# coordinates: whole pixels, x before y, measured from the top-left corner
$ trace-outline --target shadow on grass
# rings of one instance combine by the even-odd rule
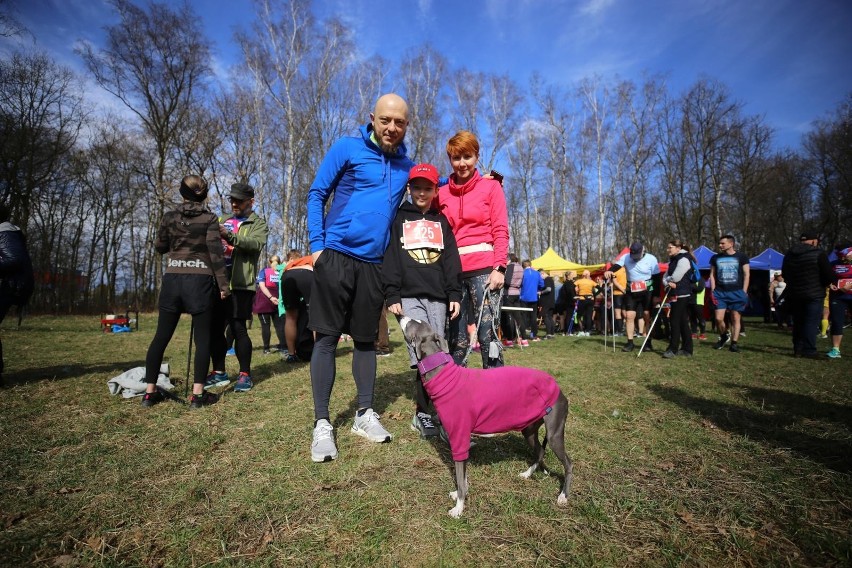
[[[108,376],[107,380],[131,368],[145,366],[144,360],[132,360],[130,361],[116,361],[107,363],[89,364],[70,363],[64,365],[60,364],[37,368],[31,368],[18,372],[4,373],[4,379],[7,386],[21,385],[46,380],[61,380],[77,378],[91,374],[115,372],[115,375]]]
[[[824,465],[829,468],[842,473],[852,472],[852,444],[845,436],[835,439],[809,434],[796,430],[800,425],[800,417],[811,421],[831,420],[847,422],[852,407],[823,403],[811,397],[764,389],[754,389],[750,392],[765,393],[772,401],[772,407],[764,412],[757,412],[737,405],[695,396],[681,389],[652,384],[648,389],[661,398],[676,404],[710,420],[721,429],[757,440],[778,448],[785,448]],[[726,386],[742,387],[738,385],[726,384]]]
[[[762,406],[769,411],[780,412],[813,420],[828,421],[843,424],[848,428],[852,429],[852,407],[834,403],[819,401],[810,396],[800,395],[779,390],[745,386],[735,383],[725,382],[721,385],[733,389],[745,389],[747,397],[755,402],[760,402]]]

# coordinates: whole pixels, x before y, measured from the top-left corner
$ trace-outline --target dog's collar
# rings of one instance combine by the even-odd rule
[[[447,363],[453,362],[453,358],[446,352],[438,352],[426,357],[417,364],[418,370],[422,377],[428,373]]]

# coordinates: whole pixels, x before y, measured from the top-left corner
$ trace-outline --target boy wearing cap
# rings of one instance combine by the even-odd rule
[[[382,281],[386,304],[391,313],[427,322],[442,337],[446,326],[448,308],[451,319],[457,318],[460,309],[461,291],[460,277],[461,263],[457,245],[448,221],[433,205],[439,178],[437,169],[432,164],[418,164],[409,171],[408,192],[412,200],[402,202],[391,228],[391,240],[385,253],[382,269]],[[430,404],[421,381],[415,370],[414,393],[417,407],[411,426],[413,430],[419,431],[422,438],[433,437],[438,433],[429,410]],[[413,352],[408,345],[411,367],[416,370],[417,361]]]
[[[217,305],[214,315],[213,329],[216,334],[211,346],[211,356],[214,369],[205,383],[205,389],[228,384],[225,368],[226,343],[224,336],[225,323],[229,325],[235,341],[235,350],[240,369],[234,392],[246,392],[254,386],[251,374],[252,343],[247,331],[246,322],[251,319],[259,257],[268,237],[267,223],[253,211],[255,191],[253,187],[245,183],[236,183],[231,186],[229,198],[234,214],[218,227],[223,246],[231,296]]]

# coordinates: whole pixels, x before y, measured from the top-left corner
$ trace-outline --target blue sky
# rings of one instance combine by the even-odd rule
[[[318,16],[338,15],[355,31],[361,56],[379,53],[392,61],[409,48],[428,43],[447,57],[452,65],[512,76],[526,89],[531,72],[538,71],[550,82],[570,85],[582,78],[596,75],[641,81],[644,73],[665,73],[672,92],[679,93],[703,75],[718,79],[728,86],[733,97],[745,104],[746,113],[764,115],[768,124],[776,130],[776,146],[796,148],[812,122],[834,109],[852,89],[852,0],[593,0],[571,1],[545,0],[322,0],[315,3]],[[102,0],[6,0],[4,9],[10,8],[34,36],[35,46],[49,52],[65,64],[80,70],[82,66],[72,49],[76,40],[87,39],[98,45],[103,37],[102,27],[114,21],[110,6]],[[227,69],[237,61],[232,32],[238,26],[247,27],[254,9],[248,0],[191,0],[215,44],[216,68]],[[18,44],[33,46],[33,38],[0,39],[0,55]]]

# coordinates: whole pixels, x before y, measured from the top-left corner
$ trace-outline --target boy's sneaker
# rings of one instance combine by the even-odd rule
[[[423,439],[434,437],[438,435],[438,430],[434,424],[430,414],[423,412],[417,412],[412,419],[411,429],[420,433],[420,437]]]
[[[724,333],[726,334],[721,335],[718,341],[714,346],[714,349],[719,350],[723,349],[724,347],[728,342],[730,338],[729,333]]]
[[[313,431],[313,437],[311,447],[311,457],[312,461],[318,463],[330,461],[336,459],[338,454],[333,437],[333,428],[327,419],[319,419]]]
[[[733,342],[732,342],[729,348],[730,352],[734,352],[736,353],[740,352],[740,349],[737,343]]]
[[[841,358],[841,354],[839,349],[837,348],[833,348],[827,352],[827,357],[834,359],[838,359]]]
[[[234,356],[236,355],[235,348],[232,347],[226,351],[226,356]]]
[[[666,350],[662,355],[662,357],[667,359],[676,357],[677,355],[676,353],[670,350]]]
[[[202,393],[204,394],[192,394],[189,405],[191,409],[196,409],[211,405],[216,403],[219,399],[219,395],[213,393],[207,392]]]
[[[622,348],[622,352],[632,352],[635,348],[635,344],[631,341],[630,341],[623,347]]]
[[[692,357],[693,355],[693,353],[684,350],[680,350],[677,352],[677,356],[682,357]]]
[[[368,439],[371,441],[379,443],[390,442],[392,438],[391,434],[384,429],[379,421],[379,416],[374,412],[372,408],[368,408],[361,416],[356,415],[352,428],[352,432]]]
[[[155,405],[165,400],[165,396],[159,391],[155,391],[150,393],[145,393],[142,398],[142,402],[141,403],[143,407],[150,407]]]
[[[253,383],[252,378],[250,374],[244,372],[240,372],[238,379],[234,387],[234,392],[247,392],[253,388]]]
[[[223,372],[213,371],[206,378],[204,384],[204,390],[208,390],[211,389],[225,386],[229,384],[230,380],[227,374]]]

